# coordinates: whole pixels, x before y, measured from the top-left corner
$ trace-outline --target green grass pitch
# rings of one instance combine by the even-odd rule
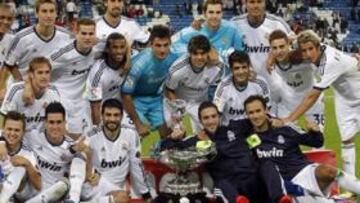
[[[334,109],[334,104],[332,90],[325,91],[325,104],[326,110],[325,117],[326,115],[325,138],[325,148],[332,149],[336,151],[338,166],[341,166],[341,158],[340,154],[341,148],[341,144],[339,132],[337,127]],[[158,134],[153,131],[150,135],[143,139],[142,144],[142,148],[143,156],[149,156],[150,148],[156,143],[159,138]],[[360,140],[357,135],[356,143],[357,149],[357,157],[360,156]],[[189,133],[191,128],[190,125],[189,118],[185,118],[185,125]],[[357,170],[357,177],[360,177],[360,161],[357,161],[356,172]]]

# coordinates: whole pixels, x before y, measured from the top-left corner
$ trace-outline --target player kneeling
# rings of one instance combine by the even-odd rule
[[[34,196],[41,187],[41,177],[36,167],[36,160],[34,154],[27,148],[22,145],[22,141],[25,131],[25,116],[15,111],[9,111],[5,117],[3,131],[0,138],[0,151],[1,167],[2,171],[6,177],[2,185],[0,196],[0,203],[6,203],[14,196],[18,200],[23,202],[25,200]]]
[[[42,191],[35,197],[27,201],[28,203],[49,202],[55,202],[65,198],[65,202],[80,202],[80,197],[87,202],[103,202],[101,203],[126,202],[128,199],[126,193],[118,190],[104,178],[92,173],[91,156],[91,150],[85,143],[85,138],[81,137],[77,142],[73,141],[66,133],[65,109],[61,104],[56,102],[48,105],[45,110],[45,129],[38,129],[33,131],[26,135],[29,139],[29,146],[36,155],[37,164],[42,177]]]

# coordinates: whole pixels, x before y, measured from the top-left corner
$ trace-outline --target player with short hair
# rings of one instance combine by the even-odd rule
[[[130,46],[131,47],[134,41],[142,43],[147,43],[149,39],[149,33],[144,31],[138,23],[134,20],[121,15],[124,9],[124,5],[125,1],[123,0],[103,0],[106,10],[105,14],[96,22],[97,26],[96,37],[100,40],[96,47],[97,50],[104,50],[106,40],[109,35],[113,33],[120,33],[125,36],[126,39]]]
[[[167,136],[169,130],[166,126],[163,116],[163,85],[170,67],[177,58],[178,56],[170,51],[171,40],[170,31],[168,27],[161,25],[157,25],[153,27],[150,38],[150,44],[151,48],[143,49],[139,54],[132,58],[132,66],[122,87],[121,94],[122,100],[126,111],[134,122],[136,128],[140,136],[144,136],[150,133],[148,124],[150,124],[151,129],[159,129],[159,134],[163,137]]]
[[[353,57],[345,53],[326,45],[322,45],[319,37],[311,30],[301,32],[298,36],[298,46],[303,56],[304,60],[308,60],[316,66],[315,74],[320,77],[319,81],[315,83],[312,89],[308,93],[302,101],[289,116],[284,119],[285,122],[290,121],[295,121],[316,103],[322,92],[329,87],[332,86],[334,90],[335,110],[337,122],[341,136],[342,144],[342,157],[344,165],[343,166],[344,171],[355,176],[355,167],[356,153],[354,140],[357,132],[359,132],[360,118],[360,93],[359,89],[360,83],[360,74],[358,66],[358,61]]]
[[[277,116],[282,117],[287,117],[302,100],[299,98],[304,98],[307,93],[312,89],[316,79],[314,75],[313,64],[303,60],[298,50],[290,51],[290,41],[286,33],[280,30],[275,30],[270,34],[269,39],[272,55],[275,60],[274,69],[282,78],[285,82],[284,89],[281,102],[279,104],[278,112]],[[313,107],[306,112],[306,120],[317,123],[322,131],[324,130],[325,121],[323,97],[323,94],[316,102]]]
[[[116,33],[112,33],[107,37],[105,48],[100,58],[95,61],[95,63],[90,71],[87,81],[86,88],[86,97],[90,102],[91,112],[91,116],[93,125],[99,125],[101,121],[101,103],[107,99],[114,98],[121,99],[120,93],[121,87],[124,81],[129,69],[128,64],[131,59],[129,53],[131,49],[125,38],[122,34]],[[124,117],[122,121],[122,124],[130,126],[133,126],[133,122],[129,117],[127,113],[124,112]]]
[[[197,146],[198,141],[210,140],[215,143],[217,154],[215,158],[205,165],[205,167],[214,181],[214,193],[220,202],[226,202],[235,203],[238,196],[245,196],[249,201],[242,200],[238,202],[267,202],[269,198],[280,203],[291,202],[285,191],[281,177],[274,164],[270,161],[259,162],[253,155],[247,142],[249,136],[252,128],[248,120],[244,120],[232,121],[226,126],[220,124],[220,114],[217,109],[216,105],[209,101],[206,101],[200,104],[198,111],[199,119],[203,127],[203,131],[194,136],[181,140],[170,137],[164,140],[161,144],[162,149],[175,149],[179,150]]]
[[[5,60],[5,68],[11,72],[14,79],[16,81],[22,80],[27,73],[29,63],[34,57],[45,56],[50,53],[55,49],[60,48],[62,44],[70,41],[72,37],[71,33],[63,28],[54,25],[57,16],[56,12],[57,6],[55,0],[37,0],[35,4],[35,13],[38,20],[37,24],[24,29],[17,33],[12,41]],[[5,74],[7,73],[2,70],[1,74]],[[1,75],[0,78],[4,77]]]
[[[174,62],[170,68],[165,85],[166,86],[164,94],[167,99],[164,106],[165,119],[169,127],[171,124],[171,110],[168,103],[178,99],[184,100],[186,103],[186,112],[190,115],[193,132],[197,132],[201,130],[201,126],[198,119],[197,114],[198,107],[201,102],[210,100],[208,92],[215,88],[219,82],[224,70],[224,64],[220,63],[216,65],[211,65],[209,62],[209,54],[211,47],[210,41],[204,35],[198,35],[191,38],[188,45],[188,54],[184,55]]]
[[[25,83],[24,81],[12,84],[8,89],[3,103],[1,107],[1,114],[6,115],[10,111],[16,111],[21,112],[25,115],[26,119],[26,132],[28,132],[41,126],[42,126],[44,118],[45,113],[44,108],[50,103],[56,101],[60,101],[60,95],[56,87],[50,84],[50,74],[52,67],[48,59],[44,57],[37,57],[32,59],[29,65],[29,84],[32,88],[35,99],[33,105],[27,105],[23,100],[23,96],[25,88]],[[28,140],[25,135],[24,141],[25,145]]]
[[[268,101],[267,105],[271,106],[270,97],[270,93],[269,86],[263,78],[258,76],[255,80],[250,80],[250,68],[251,64],[249,55],[243,51],[235,51],[228,57],[229,64],[232,74],[227,77],[220,82],[216,90],[214,100],[213,100],[219,110],[221,114],[222,122],[223,125],[227,125],[232,120],[239,120],[245,118],[245,112],[244,108],[243,103],[249,96],[259,94],[264,96]]]
[[[94,169],[100,173],[102,177],[106,179],[120,190],[124,190],[128,173],[131,177],[131,185],[134,186],[135,191],[139,192],[144,200],[148,200],[152,198],[145,180],[144,173],[140,151],[140,140],[135,129],[121,126],[121,122],[123,115],[123,108],[121,102],[113,97],[104,101],[101,108],[102,125],[96,129],[89,133],[89,146],[92,150],[93,155],[92,160]]]
[[[8,51],[10,46],[10,44],[14,37],[14,35],[10,33],[11,26],[15,18],[15,11],[11,9],[9,5],[4,3],[0,3],[0,72],[5,71],[3,64],[5,59],[5,55]],[[0,104],[4,98],[6,90],[6,74],[2,73],[0,73]]]
[[[330,189],[333,182],[337,181],[341,187],[350,191],[360,194],[360,182],[355,177],[344,172],[332,166],[323,164],[311,163],[301,151],[300,145],[304,145],[314,147],[322,147],[324,139],[319,127],[314,123],[309,122],[307,126],[309,131],[305,132],[296,126],[292,124],[285,126],[276,128],[270,127],[270,122],[267,116],[268,112],[265,99],[261,95],[256,95],[248,98],[244,103],[247,116],[254,129],[253,140],[255,137],[260,140],[252,146],[257,155],[260,160],[271,160],[277,165],[282,176],[285,180],[290,181],[300,186],[304,189],[304,197],[295,198],[300,202],[304,202],[308,203],[310,199],[320,198],[317,202],[324,198],[329,198],[330,194]],[[305,197],[310,195],[309,199]]]
[[[123,202],[122,195],[118,195],[109,194],[115,187],[105,179],[94,174],[91,162],[91,149],[85,143],[85,136],[78,141],[74,141],[66,134],[66,116],[65,109],[60,102],[51,103],[46,107],[45,120],[45,129],[40,129],[32,131],[29,135],[30,139],[29,146],[35,153],[39,169],[42,176],[42,186],[43,190],[36,196],[28,201],[28,203],[47,202],[51,202],[58,201],[64,197],[67,192],[69,197],[65,202],[79,202],[80,198],[86,202],[103,202],[107,203],[118,202]],[[115,193],[119,194],[120,192]]]
[[[79,19],[77,23],[76,39],[68,45],[54,51],[49,55],[50,61],[53,67],[52,74],[52,82],[58,89],[62,97],[62,101],[68,113],[68,131],[73,135],[79,135],[86,132],[91,127],[90,114],[90,108],[88,102],[83,97],[83,92],[85,88],[87,78],[90,71],[94,64],[95,58],[95,52],[93,48],[96,40],[96,23],[91,19]]]
[[[13,195],[15,195],[16,199],[22,201],[22,202],[34,196],[41,188],[41,177],[37,168],[36,160],[33,152],[22,144],[22,142],[26,127],[25,116],[15,111],[10,111],[5,117],[3,131],[1,132],[0,143],[1,152],[0,156],[2,173],[6,175],[5,180],[2,185],[0,196],[0,202],[8,202]]]
[[[219,55],[226,61],[230,53],[234,50],[244,50],[243,40],[243,36],[241,32],[239,32],[235,25],[229,21],[223,19],[223,2],[220,0],[206,0],[203,5],[203,9],[204,13],[205,21],[201,26],[200,30],[197,30],[190,26],[182,29],[172,37],[173,44],[172,49],[176,52],[183,54],[187,52],[187,47],[189,42],[191,38],[197,35],[201,34],[207,37],[211,43],[212,46]]]

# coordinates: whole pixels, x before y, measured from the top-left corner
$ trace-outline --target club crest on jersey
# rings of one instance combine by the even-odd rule
[[[68,162],[71,161],[72,158],[69,156],[65,154],[62,154],[60,157],[62,161]]]
[[[285,138],[281,135],[280,134],[277,138],[277,142],[280,144],[284,144],[285,142]]]
[[[227,136],[229,141],[231,142],[235,140],[236,138],[234,132],[233,132],[229,130],[228,132],[227,130]]]
[[[221,41],[224,45],[228,43],[228,39],[226,37],[222,37],[221,40]]]

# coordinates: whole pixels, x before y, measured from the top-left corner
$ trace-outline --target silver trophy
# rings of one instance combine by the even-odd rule
[[[198,175],[194,170],[195,169],[204,163],[209,161],[215,157],[216,153],[216,149],[214,144],[210,141],[207,147],[200,150],[194,147],[184,150],[167,150],[161,151],[157,158],[159,162],[166,165],[175,171],[175,173],[170,173],[164,176],[160,183],[160,192],[183,196],[183,197],[189,194],[195,194],[203,192],[200,182],[200,179]]]
[[[179,130],[183,129],[183,119],[186,109],[186,101],[181,99],[176,99],[172,101],[168,101],[169,106],[171,111],[171,121],[172,121],[171,125],[171,129],[175,130]]]

